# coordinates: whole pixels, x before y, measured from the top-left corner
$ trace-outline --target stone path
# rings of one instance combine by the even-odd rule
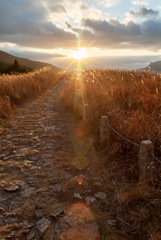
[[[0,217],[0,239],[25,240],[36,240],[40,239],[51,240],[56,239],[79,240],[84,239],[91,240],[100,239],[99,234],[99,225],[92,207],[94,205],[106,204],[106,194],[102,189],[101,179],[94,175],[89,164],[91,160],[91,145],[89,137],[83,137],[84,129],[73,120],[69,114],[64,112],[60,103],[60,97],[65,85],[65,81],[59,81],[52,89],[48,90],[45,94],[34,101],[26,104],[14,118],[10,127],[1,129],[0,136]]]

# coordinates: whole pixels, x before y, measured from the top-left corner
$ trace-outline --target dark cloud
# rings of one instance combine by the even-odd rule
[[[133,21],[126,23],[122,23],[116,19],[111,19],[107,21],[88,19],[82,19],[82,29],[74,28],[68,23],[66,17],[63,24],[65,24],[71,31],[70,32],[59,27],[48,19],[49,14],[55,14],[64,13],[67,11],[64,6],[65,0],[39,0],[35,1],[31,0],[1,0],[0,11],[0,28],[1,42],[8,42],[17,44],[21,46],[36,48],[42,48],[46,49],[64,47],[73,47],[77,46],[76,32],[79,34],[82,46],[110,48],[118,48],[149,49],[156,50],[161,48],[161,20],[158,15],[157,11],[141,6],[137,12],[131,11],[132,16],[151,16],[151,18],[147,18],[146,20],[139,23],[134,23]],[[86,9],[88,4],[82,3],[81,8]],[[78,1],[76,0],[70,0],[71,6]],[[158,18],[153,17],[158,16]]]
[[[62,41],[64,47],[68,47],[75,44],[75,35],[71,33],[67,32],[61,28],[59,28],[51,22],[48,21],[48,14],[49,14],[48,10],[44,5],[44,1],[20,0],[8,0],[3,2],[0,7],[0,25],[1,41],[15,43],[23,46],[41,48],[53,48],[62,47]],[[61,8],[61,5],[56,4],[53,6],[53,2],[51,0],[51,5],[48,6],[51,7],[58,6]]]
[[[71,29],[72,29],[72,26],[66,21],[65,23],[68,28]]]
[[[152,9],[141,6],[140,7],[138,10],[139,11],[134,11],[132,9],[129,13],[135,17],[141,17],[154,16],[158,16],[159,14],[159,12],[157,11],[155,11]]]
[[[57,13],[66,13],[66,10],[62,3],[65,1],[61,0],[57,1],[49,0],[44,0],[44,3],[47,3],[48,8],[52,11],[50,12]]]
[[[89,27],[93,33],[93,41],[94,39],[96,45],[98,46],[99,45],[103,47],[121,47],[121,44],[127,42],[129,43],[131,41],[136,41],[137,35],[138,37],[141,33],[141,31],[140,26],[132,22],[130,22],[127,24],[120,23],[118,20],[102,21],[87,19],[86,19],[84,23],[86,27]]]
[[[94,38],[92,37],[95,37],[93,33],[91,31],[84,29],[72,28],[72,31],[75,32],[76,35],[79,36],[80,40],[81,38],[81,44],[83,44],[87,45],[88,42],[92,42],[90,41]]]
[[[63,58],[68,56],[63,54],[58,54],[54,53],[56,54],[52,54],[52,58]]]
[[[102,21],[87,19],[84,20],[84,25],[89,28],[90,28],[93,35],[93,39],[94,43],[95,46],[113,48],[136,48],[145,49],[145,45],[147,49],[151,49],[156,50],[159,48],[161,48],[161,44],[160,40],[161,36],[161,19],[155,19],[147,20],[137,24],[133,22],[132,21],[126,24],[121,23],[117,20]]]

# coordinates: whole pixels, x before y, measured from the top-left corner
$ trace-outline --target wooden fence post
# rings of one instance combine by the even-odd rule
[[[110,138],[110,129],[108,127],[108,118],[107,116],[103,116],[101,117],[100,126],[100,141],[102,146],[105,146],[109,144]]]
[[[7,95],[5,98],[8,103],[11,104],[10,99],[9,95],[8,97]]]
[[[140,145],[139,159],[138,163],[139,171],[140,178],[141,176],[145,176],[148,170],[148,166],[150,166],[150,164],[154,161],[151,155],[152,154],[154,154],[154,150],[153,143],[151,141],[147,140],[143,141],[142,141]]]
[[[87,121],[87,120],[89,112],[89,105],[88,104],[84,104],[83,107],[83,119],[86,123]]]

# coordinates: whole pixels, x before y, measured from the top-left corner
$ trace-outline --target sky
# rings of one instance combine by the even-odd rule
[[[151,62],[161,59],[161,0],[147,0],[143,1],[133,0],[35,0],[0,0],[0,50],[5,51],[16,56],[23,57],[35,60],[48,62],[60,67],[68,68],[73,57],[73,52],[80,48],[84,49],[86,58],[84,61],[84,66],[95,67],[109,67],[137,68],[145,66]],[[73,63],[75,66],[76,60]]]

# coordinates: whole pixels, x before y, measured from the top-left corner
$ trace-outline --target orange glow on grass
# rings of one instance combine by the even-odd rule
[[[95,217],[93,213],[87,204],[83,202],[78,202],[76,203],[75,203],[69,208],[67,212],[67,216],[65,216],[71,220],[71,221],[76,223],[77,222],[83,222],[79,220],[83,220],[85,222],[94,221],[95,219]]]
[[[66,229],[63,231],[62,232],[60,236],[60,239],[65,240],[65,239],[76,240],[96,240],[100,239],[97,225],[95,222],[95,217],[93,213],[89,207],[83,202],[79,202],[74,204],[67,210],[66,215],[64,218],[65,220],[70,222],[71,223],[71,227]]]

